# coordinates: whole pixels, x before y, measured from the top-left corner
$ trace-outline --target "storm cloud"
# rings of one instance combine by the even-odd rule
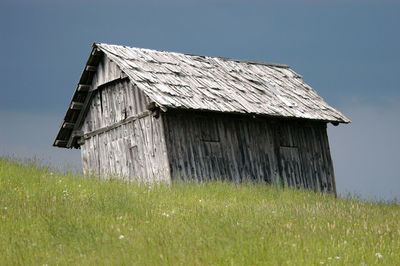
[[[328,133],[335,171],[337,189],[343,195],[349,193],[358,195],[365,199],[378,199],[391,200],[395,198],[400,199],[400,175],[397,167],[400,162],[400,143],[398,140],[400,129],[400,106],[395,104],[391,101],[385,105],[376,106],[357,103],[348,104],[347,106],[342,106],[341,109],[352,121],[350,125],[329,126]]]

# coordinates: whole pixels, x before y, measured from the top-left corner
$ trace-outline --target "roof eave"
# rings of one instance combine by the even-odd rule
[[[95,70],[96,70],[101,58],[103,54],[97,47],[97,43],[94,42],[92,45],[92,49],[81,74],[79,80],[69,104],[65,115],[63,121],[60,126],[58,133],[53,143],[53,146],[63,148],[79,148],[77,141],[78,135],[72,133],[78,129],[79,125],[76,123],[82,114],[83,108],[82,108],[88,94],[88,89],[91,85]]]
[[[285,116],[277,114],[257,113],[252,112],[228,111],[225,112],[221,111],[205,109],[199,109],[189,108],[181,106],[163,106],[164,109],[162,109],[165,113],[168,110],[184,111],[203,112],[215,113],[224,114],[241,115],[242,116],[270,118],[278,119],[299,120],[319,122],[327,123],[331,123],[336,126],[340,124],[348,124],[352,122],[349,119],[343,115],[341,119],[320,119],[303,117],[289,116]]]

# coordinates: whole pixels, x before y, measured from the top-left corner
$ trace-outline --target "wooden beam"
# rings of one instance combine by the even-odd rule
[[[109,131],[120,126],[136,120],[141,119],[150,115],[151,115],[151,111],[146,111],[137,115],[131,116],[114,124],[101,128],[95,130],[88,133],[84,134],[84,138],[87,139],[93,136]]]
[[[73,137],[82,137],[84,135],[83,131],[79,130],[74,130],[71,135]]]
[[[81,146],[82,145],[84,145],[85,141],[86,140],[82,137],[81,137],[77,140],[77,144]]]
[[[82,109],[79,113],[78,117],[75,124],[74,129],[77,130],[81,125],[81,123],[83,123],[84,116],[85,116],[88,110],[89,106],[89,104],[95,91],[93,89],[92,91],[88,91],[87,95],[83,104]],[[73,143],[74,137],[70,136],[67,145],[69,147],[71,147],[72,143]],[[97,91],[97,88],[96,89]]]
[[[71,129],[74,128],[75,123],[68,122],[64,122],[62,127],[67,129]]]
[[[87,71],[93,72],[97,70],[97,67],[95,66],[87,65],[85,69]]]
[[[91,54],[93,55],[91,56],[95,56],[100,54],[101,53],[100,49],[96,48],[94,48]]]
[[[147,109],[151,111],[157,108],[157,106],[155,102],[151,102],[147,104],[146,107]]]
[[[68,141],[62,140],[56,140],[54,144],[54,146],[66,146],[67,142]]]
[[[78,89],[76,89],[80,92],[85,92],[89,90],[90,86],[91,85],[82,84],[78,84]]]
[[[83,106],[83,103],[79,102],[71,102],[70,107],[70,109],[75,110],[81,110]]]

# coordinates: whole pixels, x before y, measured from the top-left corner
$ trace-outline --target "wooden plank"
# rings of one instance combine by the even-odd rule
[[[120,126],[128,123],[151,115],[151,113],[149,110],[138,115],[131,116],[125,119],[110,125],[105,127],[100,128],[90,132],[84,134],[85,138],[89,138],[95,135],[97,135],[111,130]]]
[[[84,134],[84,132],[80,130],[74,130],[71,134],[72,137],[82,137]]]
[[[160,166],[164,180],[168,182],[172,182],[171,174],[170,161],[169,163],[168,151],[166,141],[166,130],[164,120],[164,115],[161,115],[157,122],[159,130],[159,142],[158,149],[159,155],[158,155],[162,160],[160,164]]]
[[[87,92],[89,90],[90,86],[91,85],[83,84],[78,84],[78,86],[77,90],[80,92]]]
[[[74,127],[75,123],[68,122],[64,122],[62,127],[68,129],[72,129]]]
[[[65,147],[67,143],[67,141],[63,140],[55,140],[54,145],[57,146]]]
[[[85,71],[91,72],[95,72],[97,69],[97,67],[96,66],[88,65],[85,67]]]
[[[97,56],[101,54],[102,53],[100,49],[98,48],[93,48],[92,52],[91,53],[92,56]]]
[[[226,166],[228,169],[227,173],[228,177],[231,181],[235,181],[238,182],[240,178],[237,156],[238,154],[238,148],[234,143],[234,139],[236,139],[235,132],[232,130],[233,126],[233,121],[228,119],[225,119],[222,121],[222,125],[224,129],[224,134],[220,135],[222,140],[223,140],[225,148],[224,150],[226,159],[225,163],[227,164]]]
[[[175,145],[173,145],[173,139],[171,135],[171,131],[172,129],[170,121],[169,122],[171,114],[162,114],[161,118],[163,125],[162,125],[164,133],[164,137],[166,152],[168,164],[168,166],[170,173],[171,180],[175,179],[175,168],[176,162],[175,164],[176,157],[174,156],[175,154]]]
[[[157,106],[155,102],[151,102],[146,105],[146,109],[151,111],[157,108]]]
[[[80,102],[76,102],[72,101],[70,105],[70,109],[75,110],[80,110],[82,109],[84,104]]]

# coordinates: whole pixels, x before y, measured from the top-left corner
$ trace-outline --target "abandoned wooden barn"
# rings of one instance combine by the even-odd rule
[[[133,179],[167,181],[176,178],[193,178],[198,179],[223,178],[237,181],[247,178],[273,183],[277,182],[319,190],[335,192],[335,179],[326,130],[327,123],[350,123],[348,119],[338,111],[330,106],[287,65],[176,53],[98,43],[94,43],[91,52],[78,83],[65,116],[53,145],[66,148],[81,148],[83,172],[104,175],[111,174]]]

